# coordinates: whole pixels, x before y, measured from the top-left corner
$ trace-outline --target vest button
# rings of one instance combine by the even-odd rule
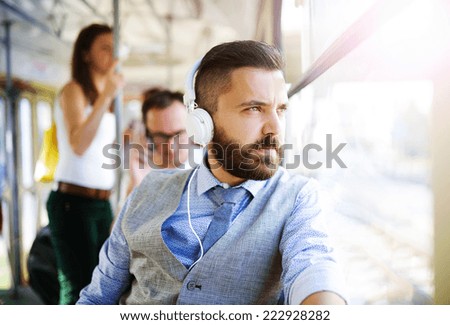
[[[191,281],[187,283],[187,288],[189,291],[193,291],[196,287],[196,285],[195,281]]]

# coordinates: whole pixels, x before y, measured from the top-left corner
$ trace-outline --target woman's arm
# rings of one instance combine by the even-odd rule
[[[88,101],[84,94],[80,85],[75,81],[71,81],[63,88],[60,99],[60,102],[63,113],[65,126],[68,132],[68,136],[71,147],[75,154],[81,155],[85,152],[92,142],[99,126],[104,113],[108,110],[118,90],[122,88],[124,84],[122,76],[114,72],[116,64],[114,64],[108,72],[104,91],[100,93],[98,97],[94,103],[92,112],[86,118],[85,113],[85,109],[88,104]]]

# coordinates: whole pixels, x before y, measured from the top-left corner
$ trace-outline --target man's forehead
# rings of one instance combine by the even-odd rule
[[[167,130],[177,130],[185,128],[185,121],[187,112],[183,104],[178,102],[174,102],[169,107],[162,109],[153,109],[149,111],[147,115],[146,124],[151,127],[161,129],[162,131]]]
[[[284,97],[287,101],[287,91],[288,89],[282,71],[278,70],[270,70],[259,68],[252,68],[246,67],[234,70],[231,74],[231,84],[228,90],[235,93],[246,94],[250,96],[264,97],[268,96],[271,97],[275,95],[278,97]]]

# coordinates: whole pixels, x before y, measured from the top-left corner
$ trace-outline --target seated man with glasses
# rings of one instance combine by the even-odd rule
[[[133,143],[128,148],[128,152],[130,160],[130,181],[127,193],[132,191],[152,169],[175,168],[185,169],[194,166],[196,161],[200,161],[202,156],[201,149],[193,145],[189,140],[186,131],[186,109],[183,103],[183,94],[180,92],[173,92],[169,90],[156,88],[144,93],[144,101],[142,107],[142,120],[145,127],[145,136],[138,140],[134,139]],[[137,147],[135,142],[140,143]]]

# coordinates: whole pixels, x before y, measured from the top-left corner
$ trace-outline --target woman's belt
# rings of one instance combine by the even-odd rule
[[[58,191],[63,193],[72,195],[77,196],[89,198],[103,200],[108,200],[111,194],[111,190],[106,190],[90,188],[85,187],[73,184],[62,182],[58,182]]]

